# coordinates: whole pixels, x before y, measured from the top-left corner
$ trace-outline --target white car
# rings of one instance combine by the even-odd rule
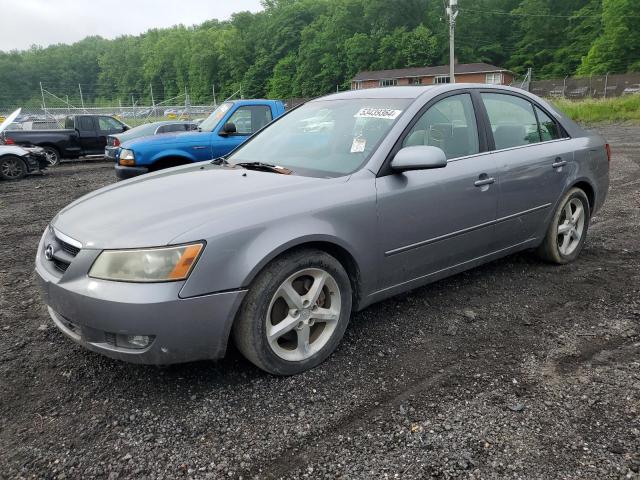
[[[0,145],[0,179],[7,180],[17,180],[36,170],[40,171],[44,169],[48,166],[47,158],[43,149],[38,147],[22,147],[15,145]],[[6,120],[0,124],[0,134],[10,125],[20,113],[20,108],[6,118]]]

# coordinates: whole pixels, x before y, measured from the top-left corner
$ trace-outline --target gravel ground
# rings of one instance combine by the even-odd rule
[[[115,180],[111,164],[99,162],[69,164],[19,182],[0,185],[0,478],[322,478],[363,479],[407,478],[640,479],[640,126],[599,127],[613,145],[612,188],[606,205],[594,220],[585,249],[576,264],[560,267],[543,264],[527,253],[498,261],[371,307],[355,315],[338,352],[319,368],[292,378],[272,378],[253,367],[232,349],[225,360],[160,368],[125,364],[105,358],[74,345],[53,327],[38,297],[32,271],[36,245],[47,223],[59,209],[77,197]]]

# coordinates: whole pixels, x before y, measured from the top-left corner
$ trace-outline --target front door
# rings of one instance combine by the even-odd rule
[[[402,284],[428,278],[455,266],[461,266],[492,251],[494,239],[494,227],[498,198],[497,171],[494,159],[480,146],[476,117],[471,95],[465,93],[449,96],[437,102],[424,113],[402,140],[402,146],[429,145],[443,149],[449,162],[445,168],[387,174],[376,179],[379,226],[379,239],[382,261],[379,290],[386,290]]]
[[[562,139],[563,135],[559,125],[542,110],[524,98],[506,93],[495,93],[483,92],[481,96],[487,112],[495,149],[494,156],[499,170],[500,188],[496,228],[497,247],[501,249],[522,244],[535,238],[542,230],[565,187],[568,180],[568,174],[575,166],[574,162],[573,147],[568,139]]]
[[[106,116],[99,116],[97,119],[97,137],[95,147],[95,153],[100,154],[104,152],[104,149],[107,143],[107,136],[118,133],[122,133],[123,129],[123,125],[113,118]]]

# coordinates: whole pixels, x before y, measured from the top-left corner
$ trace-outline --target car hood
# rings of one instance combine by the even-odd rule
[[[145,175],[106,187],[91,193],[77,200],[59,212],[52,222],[53,226],[61,232],[81,242],[85,248],[133,248],[169,245],[178,237],[195,228],[212,223],[210,235],[217,235],[216,228],[223,228],[226,223],[224,219],[239,215],[251,216],[257,206],[271,200],[278,207],[296,196],[296,192],[302,195],[310,195],[315,188],[322,188],[329,182],[344,183],[345,179],[324,179],[217,166],[202,162]]]
[[[161,148],[166,145],[170,144],[174,146],[179,145],[201,144],[205,138],[208,143],[211,132],[182,132],[180,133],[170,133],[159,135],[144,137],[126,141],[122,145],[123,148],[132,149],[135,151],[136,148]]]

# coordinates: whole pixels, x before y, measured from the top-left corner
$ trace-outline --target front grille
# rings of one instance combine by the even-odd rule
[[[78,248],[74,246],[59,239],[57,239],[60,246],[64,251],[68,253],[72,256],[74,257],[80,252],[80,248]]]
[[[67,270],[70,264],[60,260],[56,258],[53,258],[52,260],[54,267],[58,270],[63,273]]]
[[[53,267],[58,271],[62,273],[66,272],[74,258],[78,255],[81,249],[58,237],[54,229],[50,229],[45,242],[45,247],[44,256],[51,262]]]

